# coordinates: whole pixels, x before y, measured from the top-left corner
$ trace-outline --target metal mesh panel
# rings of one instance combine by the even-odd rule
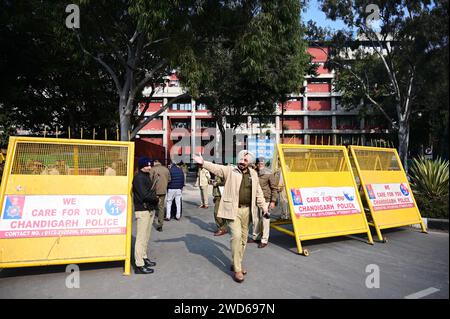
[[[373,151],[365,150],[355,150],[356,159],[359,165],[361,170],[378,171],[400,171],[401,169],[396,158],[394,150]]]
[[[127,158],[128,148],[123,146],[113,146],[74,144],[70,144],[18,142],[15,151],[11,174],[55,175],[88,175],[127,176]]]
[[[340,150],[332,150],[300,148],[289,148],[283,150],[287,169],[292,172],[337,172],[348,171],[348,169],[343,152]]]

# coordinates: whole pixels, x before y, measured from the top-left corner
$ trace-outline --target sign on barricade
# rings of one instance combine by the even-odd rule
[[[128,142],[10,137],[0,196],[1,213],[0,218],[0,268],[112,261],[124,260],[125,264],[124,274],[130,274],[131,231],[132,201],[131,192],[133,175],[134,143]]]
[[[366,205],[370,213],[368,214],[369,224],[375,228],[379,241],[387,242],[381,233],[381,229],[393,228],[398,227],[416,224],[420,224],[423,232],[426,232],[426,228],[423,222],[408,181],[396,149],[390,148],[381,148],[357,146],[350,146],[350,155],[358,176],[362,191],[364,195]]]
[[[302,249],[301,241],[328,237],[341,236],[363,233],[367,233],[369,243],[373,244],[372,238],[350,164],[346,148],[342,146],[327,146],[280,144],[274,160],[274,170],[280,165],[290,208],[291,221],[272,222],[270,227],[295,237],[299,254],[309,255],[308,249]],[[293,224],[293,232],[281,227],[282,224]]]

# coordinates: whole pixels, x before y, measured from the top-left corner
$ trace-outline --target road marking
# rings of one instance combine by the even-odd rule
[[[406,299],[419,299],[434,293],[440,291],[440,290],[433,287],[426,289],[415,293],[404,297]]]

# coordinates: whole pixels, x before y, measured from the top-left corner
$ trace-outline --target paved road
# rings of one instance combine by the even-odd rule
[[[388,243],[377,243],[373,246],[366,244],[364,236],[335,238],[303,242],[310,252],[309,258],[297,254],[294,238],[272,230],[270,243],[265,249],[258,249],[254,243],[247,246],[244,263],[249,272],[244,283],[240,284],[234,282],[229,271],[230,261],[229,235],[214,237],[212,233],[215,229],[212,206],[207,210],[197,208],[199,191],[188,185],[184,194],[184,215],[181,220],[166,222],[163,232],[152,231],[150,257],[157,262],[155,274],[123,276],[123,263],[81,264],[80,288],[66,288],[67,273],[64,266],[6,269],[0,270],[0,298],[157,298],[178,299],[203,298],[225,299],[248,298],[252,299],[343,298],[449,298],[449,235],[445,232],[432,232],[425,234],[408,227],[387,231]],[[374,275],[374,269],[379,269],[379,288],[366,288],[366,281],[376,284],[370,275]]]

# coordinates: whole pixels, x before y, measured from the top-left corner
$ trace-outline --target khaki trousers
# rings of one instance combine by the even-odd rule
[[[147,253],[148,245],[151,233],[152,225],[156,211],[152,211],[136,211],[135,213],[137,228],[136,232],[135,255],[135,264],[138,268],[144,266],[144,259],[148,258]]]
[[[165,208],[166,196],[165,194],[163,195],[157,195],[159,200],[158,205],[157,218],[158,216],[158,226],[163,226],[165,214]]]
[[[253,228],[252,239],[255,240],[261,239],[261,243],[268,243],[269,236],[270,232],[270,219],[264,218],[263,216],[263,212],[258,206],[258,209],[257,220],[253,221]]]
[[[248,236],[248,229],[250,217],[250,207],[243,208],[239,208],[238,213],[235,220],[230,220],[228,224],[231,232],[231,246],[232,262],[235,272],[239,272],[242,271],[242,262],[247,242]]]
[[[208,186],[200,186],[201,198],[201,204],[207,206],[208,206]]]
[[[214,198],[214,205],[215,203],[214,210],[214,216],[216,225],[218,230],[226,231],[226,224],[223,218],[217,217],[218,212],[219,208],[219,204],[221,199],[222,198],[217,196],[215,197]]]

